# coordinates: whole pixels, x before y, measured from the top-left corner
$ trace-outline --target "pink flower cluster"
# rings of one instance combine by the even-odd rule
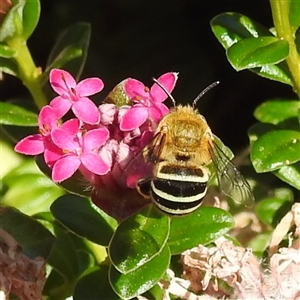
[[[167,99],[167,95],[161,87],[155,83],[150,89],[138,80],[130,78],[123,81],[124,91],[131,105],[117,106],[113,103],[105,103],[97,107],[89,97],[101,91],[104,85],[100,78],[89,78],[76,83],[75,79],[66,71],[59,69],[53,69],[50,73],[50,83],[53,89],[58,95],[46,106],[41,109],[38,119],[39,133],[25,137],[15,145],[15,151],[28,155],[36,155],[43,154],[45,162],[52,170],[52,181],[61,182],[71,177],[78,170],[90,181],[96,176],[102,176],[110,174],[117,182],[122,182],[121,177],[127,164],[137,152],[149,142],[158,123],[169,110],[162,102]],[[169,92],[174,89],[177,79],[177,73],[169,72],[158,78],[159,83]],[[62,120],[71,109],[75,117],[62,122]]]

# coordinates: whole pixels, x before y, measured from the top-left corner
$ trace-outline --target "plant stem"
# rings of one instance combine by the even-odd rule
[[[290,5],[290,1],[286,0],[270,0],[271,9],[272,11],[273,21],[276,29],[277,37],[286,40],[289,44],[289,55],[286,60],[290,71],[292,75],[294,84],[294,89],[300,100],[300,58],[298,54],[295,42],[295,35],[292,31],[289,20]]]
[[[20,36],[16,36],[6,41],[9,46],[17,52],[17,54],[14,58],[18,65],[19,70],[19,76],[25,86],[27,87],[31,94],[37,107],[40,109],[48,103],[39,81],[39,76],[40,78],[41,73],[40,69],[36,67],[33,60],[25,40]]]

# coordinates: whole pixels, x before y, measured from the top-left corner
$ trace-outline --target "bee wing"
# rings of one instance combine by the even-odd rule
[[[247,206],[253,206],[254,197],[251,188],[249,184],[236,167],[231,162],[229,158],[219,146],[214,141],[210,146],[210,151],[212,159],[213,164],[216,170],[216,173],[221,191],[226,195],[233,199],[237,203],[243,203]]]
[[[165,134],[158,132],[147,145],[138,152],[130,161],[127,165],[125,169],[125,175],[127,186],[133,188],[135,187],[138,180],[144,178],[153,178],[153,167],[159,159],[164,143],[165,139]]]

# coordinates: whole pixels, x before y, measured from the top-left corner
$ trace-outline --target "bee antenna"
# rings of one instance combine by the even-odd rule
[[[208,86],[202,91],[199,94],[194,100],[192,106],[194,109],[199,99],[211,89],[218,85],[220,82],[221,81],[216,81],[212,83]]]
[[[171,100],[173,104],[174,108],[176,106],[176,102],[174,98],[168,90],[155,78],[152,78],[155,83],[164,91]]]

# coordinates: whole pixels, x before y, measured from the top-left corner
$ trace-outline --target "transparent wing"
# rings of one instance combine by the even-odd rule
[[[251,188],[249,184],[239,171],[231,162],[227,155],[223,151],[216,143],[212,142],[210,146],[210,151],[213,163],[216,170],[216,174],[218,179],[220,190],[226,195],[233,199],[237,203],[242,203],[248,206],[252,206],[254,201],[254,197]]]
[[[165,135],[160,132],[153,137],[153,139],[132,158],[127,165],[124,172],[125,173],[126,183],[128,187],[134,188],[138,180],[142,179],[151,178],[153,177],[153,169],[155,164],[159,160],[162,148],[164,145]]]

